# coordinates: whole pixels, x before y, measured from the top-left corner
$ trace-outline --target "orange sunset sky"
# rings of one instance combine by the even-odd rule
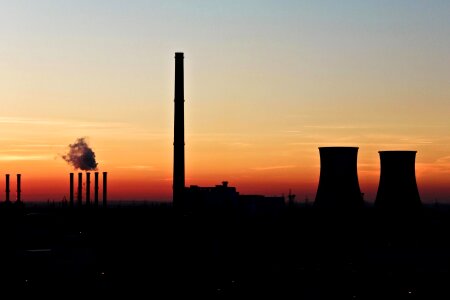
[[[450,202],[450,1],[143,1],[5,1],[0,4],[0,173],[21,174],[24,201],[59,200],[68,195],[69,172],[74,170],[60,157],[77,138],[85,136],[96,154],[100,171],[109,171],[109,197],[113,200],[171,200],[173,119],[174,52],[185,52],[186,184],[215,185],[226,179],[242,193],[279,195],[292,189],[298,200],[314,199],[319,176],[319,146],[359,146],[358,171],[360,185],[367,201],[375,199],[379,176],[379,150],[417,150],[416,175],[423,202]],[[5,178],[1,175],[0,186],[4,186]],[[12,177],[12,191],[16,187]]]

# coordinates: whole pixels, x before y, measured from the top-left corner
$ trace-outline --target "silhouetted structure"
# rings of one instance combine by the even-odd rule
[[[70,181],[69,202],[70,207],[73,207],[74,203],[74,173],[70,173]]]
[[[217,185],[213,187],[201,187],[196,185],[192,185],[185,189],[183,208],[193,210],[199,209],[204,210],[223,209],[227,209],[236,208],[238,204],[239,193],[237,192],[235,187],[229,187],[227,181],[223,181],[221,185]]]
[[[185,146],[184,135],[184,67],[183,63],[184,57],[184,53],[177,52],[175,55],[175,86],[174,109],[174,149],[173,182],[173,203],[175,207],[180,207],[182,200],[185,187],[185,157],[184,148]]]
[[[94,174],[94,205],[97,209],[98,205],[98,199],[99,181],[99,174],[100,173],[96,172]]]
[[[86,206],[90,206],[90,172],[86,172],[86,189],[85,187],[86,191],[85,191],[86,193]]]
[[[78,185],[77,202],[79,203],[77,203],[80,208],[82,205],[82,174],[80,171],[78,174]]]
[[[192,186],[184,188],[184,150],[182,176],[183,184],[174,189],[174,200],[184,208],[200,210],[180,213],[169,204],[129,203],[94,213],[89,209],[66,210],[64,203],[59,206],[50,202],[34,205],[0,203],[0,282],[2,294],[13,294],[25,299],[38,294],[64,295],[68,292],[83,295],[90,293],[101,294],[103,298],[124,294],[133,299],[143,294],[155,298],[162,294],[168,298],[206,298],[345,299],[450,299],[448,284],[450,271],[450,204],[425,205],[419,214],[410,214],[413,218],[403,218],[398,222],[385,222],[387,214],[377,214],[371,206],[348,214],[338,209],[360,207],[364,200],[359,188],[357,172],[357,147],[320,147],[321,171],[315,206],[332,209],[315,210],[306,205],[294,205],[295,197],[289,190],[289,206],[285,205],[284,197],[267,197],[260,195],[242,195],[225,181],[218,185],[209,187]],[[403,209],[420,205],[414,171],[415,151],[382,151],[380,183],[376,205],[383,208],[393,207]],[[103,172],[103,208],[107,203],[107,172]],[[95,172],[95,204],[98,204],[99,172]],[[82,173],[79,173],[78,190],[79,206],[82,199]],[[71,197],[73,203],[74,174],[70,173]],[[20,202],[20,174],[17,174],[17,198]],[[87,173],[86,193],[91,190]],[[397,212],[392,219],[399,220]],[[176,177],[174,164],[174,183]]]
[[[292,194],[291,190],[289,190],[288,199],[288,203],[291,207],[292,206],[295,204],[295,199],[296,195],[294,194]]]
[[[375,207],[387,210],[393,210],[397,211],[401,210],[416,209],[421,207],[421,202],[417,186],[415,172],[415,163],[416,151],[379,151],[381,168],[380,175],[380,180],[375,203]]]
[[[224,213],[237,212],[249,215],[259,215],[278,214],[285,206],[284,197],[269,197],[262,195],[242,195],[237,191],[236,187],[229,186],[227,181],[223,181],[221,185],[217,185],[212,187],[202,187],[195,185],[185,188],[183,208],[190,211],[204,211],[208,213],[215,212]]]
[[[6,195],[5,200],[8,204],[10,201],[10,174],[6,174],[5,178],[6,180],[6,186],[5,191]]]
[[[103,172],[103,208],[106,208],[107,206],[107,172]]]
[[[358,147],[319,147],[321,164],[319,184],[314,205],[319,208],[334,209],[353,209],[362,207],[363,201],[359,185],[357,173],[357,157]]]
[[[19,204],[21,201],[21,174],[17,174],[17,198],[16,200]]]

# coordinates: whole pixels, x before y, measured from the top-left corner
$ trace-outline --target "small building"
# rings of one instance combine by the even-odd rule
[[[221,185],[217,185],[212,187],[202,187],[195,185],[185,188],[184,198],[186,205],[187,210],[219,211],[223,212],[232,211],[253,215],[260,214],[266,215],[269,214],[276,214],[282,210],[285,206],[285,201],[284,197],[268,197],[261,195],[240,195],[236,188],[229,186],[227,181],[223,181]]]

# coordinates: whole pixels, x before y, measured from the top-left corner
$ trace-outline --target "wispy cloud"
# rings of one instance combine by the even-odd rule
[[[230,146],[237,147],[248,147],[253,145],[251,143],[241,142],[232,142],[227,144]]]
[[[0,161],[38,161],[49,160],[53,160],[54,158],[53,156],[45,155],[0,155]]]
[[[256,167],[250,169],[253,169],[251,170],[260,171],[274,170],[279,169],[287,169],[294,168],[297,166],[295,165],[279,165],[277,166]]]
[[[142,170],[153,170],[154,168],[154,166],[144,165],[132,165],[128,166],[119,166],[115,168],[120,169],[125,169]]]
[[[67,123],[64,121],[55,120],[47,119],[36,119],[32,118],[12,117],[0,117],[0,123],[5,124],[16,124],[37,125],[61,125]]]
[[[363,126],[347,125],[306,125],[302,126],[305,128],[318,129],[335,129],[339,130],[352,129],[363,129],[376,128],[372,126],[371,127],[367,126]]]
[[[0,124],[26,125],[47,126],[64,126],[72,128],[88,128],[92,129],[95,128],[99,129],[108,128],[120,128],[128,126],[128,123],[119,122],[95,121],[95,122],[83,120],[65,120],[38,118],[12,117],[0,117]]]
[[[334,124],[326,125],[318,124],[316,125],[303,125],[302,128],[321,129],[374,129],[397,128],[446,128],[450,126],[446,125],[433,125],[413,124],[382,124],[376,125],[372,124],[368,125],[368,124],[364,125]]]
[[[424,139],[410,138],[401,138],[400,141],[405,142],[407,144],[432,144],[433,142],[434,141]]]
[[[441,157],[436,160],[436,163],[441,164],[450,164],[450,156],[443,156],[445,157]]]
[[[31,148],[43,148],[60,147],[64,147],[68,145],[60,144],[12,144],[11,147]]]

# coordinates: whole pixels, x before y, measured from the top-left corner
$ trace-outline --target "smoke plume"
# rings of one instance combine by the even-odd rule
[[[69,145],[69,151],[66,155],[62,155],[62,157],[68,164],[72,165],[75,169],[79,169],[87,171],[92,170],[96,170],[98,163],[96,162],[95,155],[94,151],[89,147],[84,138],[78,138],[75,143]]]

